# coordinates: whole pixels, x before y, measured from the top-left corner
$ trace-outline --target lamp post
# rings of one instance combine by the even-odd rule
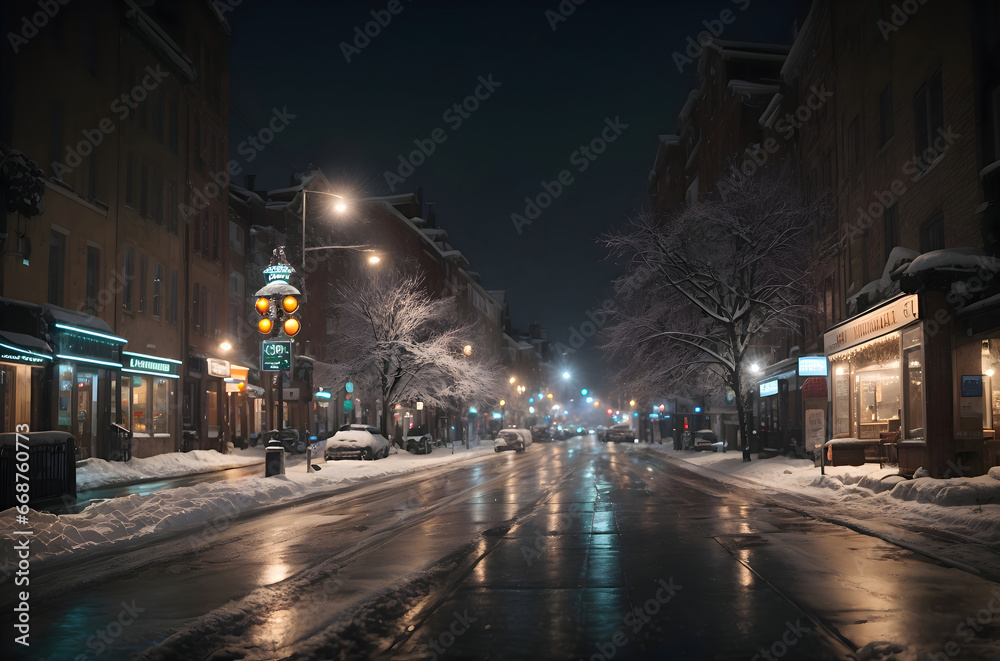
[[[302,192],[302,233],[301,237],[302,241],[302,264],[303,272],[305,269],[305,254],[307,250],[305,243],[306,217],[306,209],[307,193],[320,194],[338,198],[339,202],[335,203],[334,210],[338,213],[342,213],[347,210],[347,205],[342,195],[322,191],[310,190],[303,187]]]

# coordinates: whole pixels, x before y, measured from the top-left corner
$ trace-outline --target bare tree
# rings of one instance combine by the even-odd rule
[[[341,286],[333,294],[340,316],[335,339],[328,352],[331,358],[343,371],[343,376],[357,382],[360,391],[376,395],[380,400],[382,433],[388,434],[389,411],[398,403],[420,400],[431,407],[454,408],[462,403],[479,404],[497,397],[502,387],[501,372],[484,351],[474,351],[472,356],[465,355],[462,348],[471,343],[484,347],[475,340],[481,335],[474,324],[461,322],[453,298],[434,299],[424,289],[421,279],[392,272],[385,276],[365,277]]]
[[[614,285],[622,303],[604,334],[605,348],[619,367],[618,378],[635,389],[688,395],[730,387],[735,397],[744,461],[749,461],[749,403],[751,378],[744,360],[767,331],[784,329],[795,332],[815,308],[809,263],[811,226],[821,218],[822,207],[805,203],[785,178],[762,176],[727,183],[725,194],[689,204],[666,218],[643,212],[622,230],[603,239],[614,256],[627,259],[627,271]]]

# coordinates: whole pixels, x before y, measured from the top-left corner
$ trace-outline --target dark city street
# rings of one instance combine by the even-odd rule
[[[39,661],[310,661],[382,659],[953,661],[1000,658],[1000,186],[1000,2],[981,0],[7,0],[0,7],[0,657]]]

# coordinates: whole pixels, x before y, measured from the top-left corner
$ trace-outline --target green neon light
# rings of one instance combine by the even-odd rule
[[[0,346],[18,353],[46,359],[51,361],[52,357],[48,355],[38,353],[3,343],[0,343]]]
[[[125,344],[127,344],[128,340],[119,337],[81,328],[57,323],[55,324],[56,328],[93,336]]]
[[[61,354],[57,354],[56,357],[71,360],[96,364],[113,367],[120,369],[123,367],[121,363],[117,363],[69,355]]]
[[[174,364],[181,365],[182,361],[171,359],[128,351],[121,352],[125,355],[133,356],[150,359],[162,362],[172,363]]]

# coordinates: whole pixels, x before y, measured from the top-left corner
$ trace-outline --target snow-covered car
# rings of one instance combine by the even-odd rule
[[[602,442],[627,442],[632,443],[636,442],[636,435],[630,424],[626,423],[621,423],[612,426],[604,431]]]
[[[387,457],[390,451],[390,442],[380,432],[378,428],[369,426],[352,424],[343,427],[326,441],[324,456],[327,460],[346,459],[355,459],[372,460]]]
[[[692,437],[691,448],[696,451],[703,451],[726,452],[727,447],[725,440],[719,440],[713,430],[709,429],[702,429],[694,432]]]
[[[434,439],[430,434],[426,433],[411,434],[406,436],[404,442],[404,447],[407,452],[414,454],[428,454],[432,452],[434,444]]]
[[[512,450],[518,452],[524,452],[532,441],[530,430],[524,429],[510,428],[499,431],[494,441],[494,448],[495,452],[501,452],[507,450]]]

